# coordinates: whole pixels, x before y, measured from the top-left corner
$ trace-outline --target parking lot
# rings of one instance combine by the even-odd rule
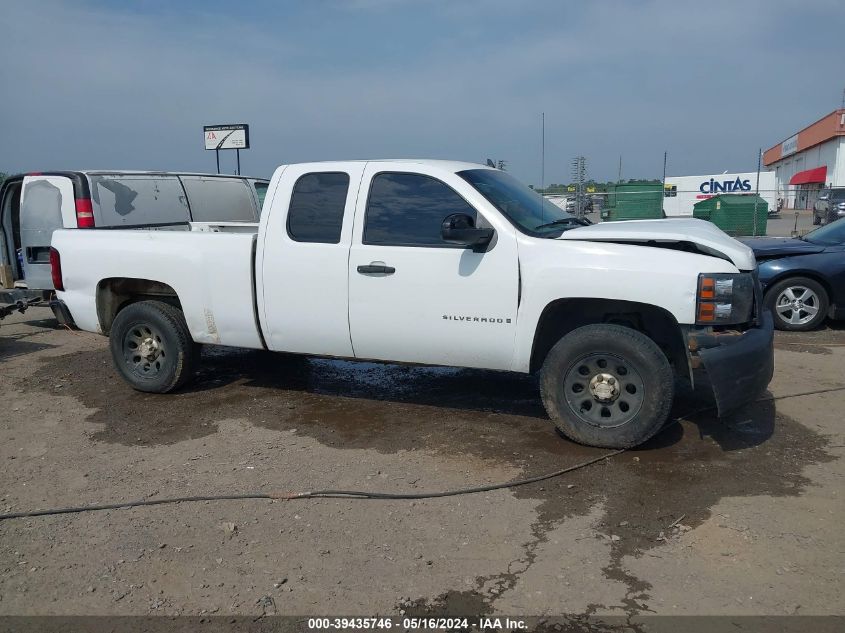
[[[0,614],[401,614],[405,613],[642,614],[841,614],[843,553],[842,453],[845,442],[842,419],[845,330],[836,325],[814,333],[776,335],[776,375],[764,400],[719,421],[698,394],[686,393],[675,406],[673,423],[647,444],[562,477],[496,492],[416,501],[353,500],[231,501],[177,504],[0,522]],[[2,512],[174,496],[334,488],[395,492],[439,491],[517,479],[563,468],[604,453],[560,439],[544,413],[533,378],[492,372],[314,360],[238,350],[205,351],[200,380],[173,396],[136,393],[114,375],[105,338],[58,328],[47,309],[37,308],[0,324]]]

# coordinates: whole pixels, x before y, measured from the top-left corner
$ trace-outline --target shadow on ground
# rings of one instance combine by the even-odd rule
[[[31,335],[25,334],[18,334],[6,336],[0,331],[0,361],[1,361],[47,349],[55,348],[55,345],[40,343],[24,340]]]

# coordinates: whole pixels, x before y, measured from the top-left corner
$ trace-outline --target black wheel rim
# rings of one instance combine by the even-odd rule
[[[594,353],[583,356],[571,364],[564,375],[563,386],[566,401],[573,414],[581,420],[593,426],[604,428],[612,428],[627,424],[637,416],[645,399],[645,388],[640,371],[629,361],[617,355],[602,353]]]
[[[153,378],[159,375],[164,369],[167,357],[167,350],[161,332],[149,324],[144,323],[131,326],[124,336],[122,348],[124,360],[132,372],[136,375],[143,378]]]

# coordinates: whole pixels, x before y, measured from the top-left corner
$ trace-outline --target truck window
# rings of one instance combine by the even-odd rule
[[[222,178],[195,176],[182,176],[181,179],[187,193],[192,220],[199,222],[256,222],[258,218],[253,197],[248,184],[245,180],[234,178]]]
[[[321,172],[305,174],[296,181],[292,192],[287,221],[287,232],[292,239],[300,242],[339,243],[349,184],[349,175],[342,172]]]
[[[384,172],[373,177],[366,209],[363,243],[375,245],[415,246],[431,246],[454,247],[441,239],[441,224],[447,216],[458,213],[466,214],[477,220],[477,211],[449,186],[435,178],[419,174]]]
[[[140,226],[155,224],[185,222],[189,221],[188,209],[184,191],[177,177],[173,176],[129,175],[91,175],[92,200],[99,210],[98,226]]]

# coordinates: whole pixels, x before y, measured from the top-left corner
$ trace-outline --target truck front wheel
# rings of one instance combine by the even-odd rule
[[[114,364],[125,380],[136,390],[155,393],[165,393],[180,387],[193,376],[198,362],[199,349],[192,339],[182,312],[172,305],[159,301],[141,301],[127,306],[117,314],[110,332],[110,347]]]
[[[586,445],[613,448],[633,447],[652,437],[666,421],[674,395],[674,376],[666,356],[652,340],[638,331],[618,325],[599,324],[580,327],[561,338],[548,353],[541,370],[540,379],[541,396],[547,412],[560,431],[570,439]]]

